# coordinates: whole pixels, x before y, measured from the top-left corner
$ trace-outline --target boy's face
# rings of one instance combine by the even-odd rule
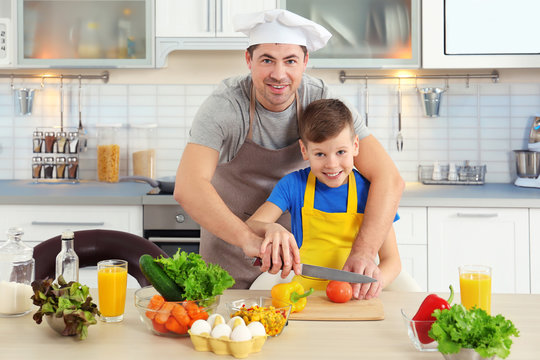
[[[352,136],[350,128],[347,126],[336,136],[320,143],[316,143],[308,141],[305,145],[300,139],[300,146],[304,160],[310,161],[311,170],[318,180],[330,187],[338,187],[348,182],[348,174],[352,171],[354,164],[354,157],[358,154],[359,142],[357,135]]]

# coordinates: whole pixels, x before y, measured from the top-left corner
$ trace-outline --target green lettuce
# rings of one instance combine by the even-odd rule
[[[171,257],[165,257],[161,256],[154,260],[161,265],[168,276],[182,289],[183,295],[187,300],[197,300],[209,298],[222,294],[224,290],[233,286],[235,281],[228,272],[216,264],[207,263],[203,260],[201,255],[194,253],[188,253],[183,251],[179,248],[176,254]]]
[[[438,309],[434,311],[432,315],[437,319],[433,324],[429,332],[429,336],[438,342],[438,349],[441,353],[446,354],[457,353],[462,348],[468,348],[473,349],[483,357],[487,358],[495,355],[504,359],[510,354],[510,348],[512,344],[511,336],[519,337],[519,332],[511,321],[505,319],[502,315],[490,316],[482,309],[474,307],[473,309],[468,310],[460,304],[456,304],[449,309]]]
[[[40,307],[33,316],[34,321],[38,324],[42,323],[43,316],[53,316],[64,319],[65,327],[61,335],[67,336],[74,335],[78,335],[81,340],[86,339],[88,335],[88,326],[92,325],[97,323],[95,316],[101,315],[96,304],[92,303],[92,298],[89,294],[89,288],[77,282],[71,281],[68,284],[61,275],[57,283],[53,283],[53,279],[49,278],[32,282],[32,287],[35,294],[31,297],[33,304]]]

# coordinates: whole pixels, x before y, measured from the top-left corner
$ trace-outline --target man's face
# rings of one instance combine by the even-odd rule
[[[268,110],[276,112],[283,111],[293,102],[295,93],[299,86],[308,61],[308,55],[304,53],[299,45],[285,44],[259,44],[253,52],[253,58],[246,51],[246,60],[251,73],[257,100]]]
[[[354,162],[354,157],[358,154],[359,148],[358,137],[352,134],[348,126],[337,135],[320,143],[309,142],[305,143],[299,139],[301,151],[304,159],[310,161],[311,170],[318,180],[332,188],[338,187],[348,182],[348,175],[353,170]]]

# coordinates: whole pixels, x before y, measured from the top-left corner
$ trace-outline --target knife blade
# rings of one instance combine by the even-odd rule
[[[347,271],[324,267],[313,265],[305,264],[301,264],[301,271],[303,276],[307,276],[321,279],[342,281],[352,283],[368,283],[377,282],[377,280],[365,275]]]
[[[304,276],[328,280],[332,280],[343,281],[351,283],[368,283],[377,282],[377,280],[368,276],[360,274],[347,271],[330,268],[307,264],[301,263],[301,275]],[[252,259],[252,264],[255,266],[262,266],[262,261],[259,257]]]

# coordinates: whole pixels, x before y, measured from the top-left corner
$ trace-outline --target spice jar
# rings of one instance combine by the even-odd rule
[[[44,173],[44,178],[47,179],[52,179],[53,177],[54,170],[55,166],[54,158],[52,157],[46,157],[45,156],[43,169]]]
[[[48,153],[53,153],[54,151],[54,146],[56,142],[56,137],[54,132],[45,132],[45,152]]]
[[[65,178],[66,158],[64,157],[57,157],[56,160],[56,178],[59,179],[63,179]]]
[[[23,231],[19,228],[10,228],[7,232],[7,241],[0,248],[0,316],[11,317],[24,315],[31,311],[32,301],[30,297],[34,294],[31,285],[34,279],[35,260],[33,258],[33,248],[23,243],[22,239]]]
[[[40,153],[42,152],[43,138],[43,132],[39,131],[34,131],[33,134],[33,153]]]
[[[68,135],[68,146],[69,152],[70,154],[74,154],[78,153],[78,151],[79,141],[80,141],[78,132],[69,132]]]
[[[98,132],[97,161],[98,180],[104,182],[118,182],[120,162],[120,147],[119,143],[121,124],[107,125],[101,125],[97,124]]]
[[[157,126],[157,124],[139,124],[137,125],[131,125],[129,135],[129,142],[131,150],[132,170],[134,176],[142,176],[150,178],[155,178],[156,158],[155,145]]]
[[[57,153],[65,153],[66,151],[67,139],[68,141],[66,132],[58,132],[56,137],[57,147]]]
[[[33,179],[37,179],[41,178],[41,172],[43,163],[41,157],[33,157],[32,160],[32,177]]]
[[[78,177],[78,158],[76,157],[68,157],[67,161],[68,165],[67,164],[68,170],[68,179],[77,179]]]

